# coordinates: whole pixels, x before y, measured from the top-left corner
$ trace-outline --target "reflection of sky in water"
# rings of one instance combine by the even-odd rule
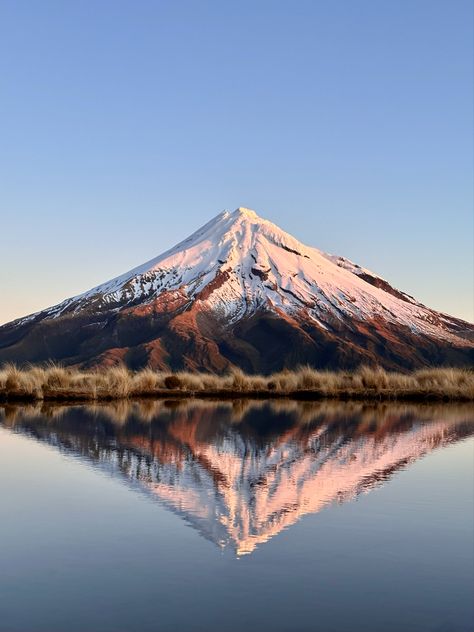
[[[411,620],[421,625],[420,613],[429,620],[449,611],[456,621],[467,620],[467,602],[462,599],[470,580],[469,561],[472,557],[471,518],[467,504],[473,500],[468,468],[472,452],[473,413],[469,406],[439,407],[281,404],[167,406],[149,403],[96,409],[7,410],[0,431],[1,494],[3,507],[1,559],[6,591],[0,601],[10,613],[10,627],[16,620],[30,623],[13,612],[14,601],[26,593],[35,613],[52,604],[49,590],[59,590],[64,603],[56,603],[43,622],[27,629],[51,629],[64,616],[66,605],[77,612],[77,589],[88,596],[94,587],[120,612],[127,602],[144,627],[122,629],[150,629],[154,602],[136,614],[136,605],[129,603],[132,595],[141,603],[151,593],[164,610],[166,625],[178,620],[188,629],[204,629],[209,620],[206,605],[226,620],[234,612],[235,619],[227,629],[239,629],[245,618],[234,601],[229,603],[230,584],[245,595],[256,622],[261,617],[257,599],[272,603],[276,615],[260,621],[261,629],[291,629],[291,622],[298,621],[301,629],[313,629],[310,614],[316,601],[328,629],[345,630],[342,612],[329,617],[330,605],[343,596],[354,609],[353,596],[336,594],[334,587],[346,581],[364,603],[355,575],[377,596],[387,581],[397,584],[395,597],[385,606],[389,612],[405,591],[397,582],[406,581],[418,595],[415,579],[428,581],[419,605],[414,604]],[[216,557],[200,535],[232,554]],[[105,629],[117,629],[118,613],[112,614],[109,625],[92,607]],[[445,596],[438,604],[426,605],[441,587]],[[409,608],[383,629],[397,629]],[[286,600],[296,619],[281,611],[279,600]],[[248,553],[242,572],[234,556]],[[143,588],[138,598],[131,586],[133,578]],[[191,606],[183,613],[176,592]],[[378,487],[360,503],[347,503]],[[85,615],[78,614],[77,629],[83,629]],[[312,598],[307,593],[310,584],[319,593]],[[384,612],[374,613],[373,628]],[[120,594],[124,601],[117,605],[113,596]],[[195,603],[197,589],[203,602]],[[42,585],[35,596],[36,582]],[[323,575],[330,584],[322,586]],[[272,585],[277,594],[268,595]]]

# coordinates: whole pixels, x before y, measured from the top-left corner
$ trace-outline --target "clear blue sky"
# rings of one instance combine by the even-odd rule
[[[308,244],[348,257],[373,270],[432,307],[473,320],[473,13],[471,0],[346,0],[274,1],[86,0],[75,2],[40,0],[1,0],[0,15],[0,323],[42,308],[89,288],[151,258],[183,237],[226,207],[249,206]]]

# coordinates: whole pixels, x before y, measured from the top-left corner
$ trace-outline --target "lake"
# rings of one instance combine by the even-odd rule
[[[90,406],[7,406],[0,409],[0,632],[289,631],[360,632],[465,632],[473,630],[474,520],[474,407],[470,405],[367,405],[355,403],[148,401]]]

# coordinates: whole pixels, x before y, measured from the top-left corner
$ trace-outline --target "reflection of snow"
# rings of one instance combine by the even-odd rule
[[[420,457],[437,447],[453,441],[455,436],[449,423],[438,422],[416,427],[409,431],[379,438],[363,436],[345,443],[343,436],[326,446],[311,435],[301,442],[292,439],[273,450],[247,455],[239,450],[239,442],[225,441],[225,451],[214,445],[205,444],[194,446],[191,455],[183,461],[179,470],[164,464],[156,466],[156,470],[127,468],[128,476],[135,470],[138,479],[154,494],[177,511],[183,512],[206,528],[210,538],[233,546],[239,555],[252,552],[257,545],[264,542],[295,522],[303,515],[320,511],[328,502],[350,500],[362,492],[382,483],[395,470]]]
[[[51,427],[42,417],[18,421],[17,427],[61,448],[88,458],[108,469],[123,476],[183,517],[206,537],[222,547],[230,547],[239,555],[251,553],[257,545],[265,542],[306,514],[318,512],[328,503],[348,501],[361,493],[383,483],[392,473],[434,449],[474,432],[474,424],[464,421],[466,416],[439,416],[425,422],[400,414],[385,415],[385,421],[374,428],[353,417],[330,418],[319,415],[317,423],[288,423],[287,428],[264,440],[244,426],[245,416],[237,423],[222,423],[222,411],[210,405],[189,412],[178,411],[144,425],[122,423],[113,427],[112,437],[98,431],[97,418],[89,427],[83,420],[72,426],[68,422],[68,413]],[[267,422],[271,428],[271,416],[265,411]]]

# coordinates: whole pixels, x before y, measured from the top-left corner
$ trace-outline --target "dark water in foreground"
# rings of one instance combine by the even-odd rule
[[[247,403],[142,403],[95,408],[0,408],[0,632],[270,631],[379,632],[455,632],[473,629],[473,457],[474,409],[469,406],[365,406],[357,404]]]

